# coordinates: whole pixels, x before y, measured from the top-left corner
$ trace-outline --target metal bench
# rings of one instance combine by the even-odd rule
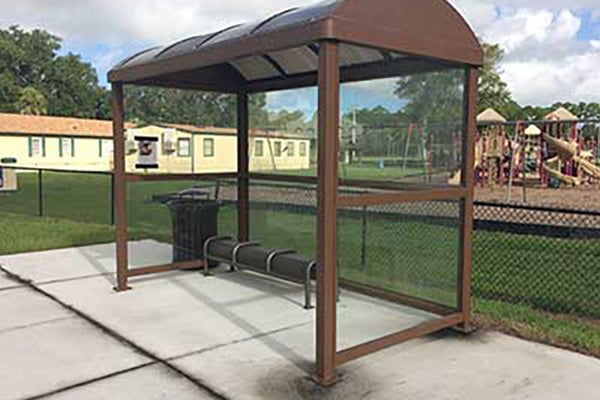
[[[263,247],[257,242],[239,242],[230,237],[219,236],[210,238],[204,242],[204,275],[210,275],[209,268],[209,262],[220,262],[229,265],[232,271],[239,269],[251,271],[275,277],[284,280],[304,285],[305,296],[304,309],[312,309],[311,298],[312,293],[311,280],[316,278],[317,263],[307,259],[290,249],[270,249]]]

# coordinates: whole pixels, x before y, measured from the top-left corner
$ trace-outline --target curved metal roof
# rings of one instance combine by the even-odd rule
[[[235,92],[246,86],[273,88],[295,87],[309,84],[312,79],[302,76],[316,73],[319,40],[336,40],[345,43],[340,50],[341,69],[385,62],[405,63],[403,71],[433,70],[435,66],[465,64],[477,66],[482,64],[483,52],[473,32],[456,10],[444,0],[328,0],[309,7],[287,9],[261,21],[231,26],[216,32],[188,38],[165,47],[152,48],[123,60],[109,72],[109,82],[119,82]]]

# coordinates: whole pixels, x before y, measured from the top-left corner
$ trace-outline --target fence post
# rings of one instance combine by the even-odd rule
[[[366,238],[367,232],[366,234],[367,226],[367,208],[368,207],[364,206],[362,212],[362,219],[361,242],[361,257],[360,255],[361,263],[361,269],[364,270],[366,269]]]
[[[43,217],[44,213],[43,200],[43,171],[42,169],[38,169],[38,215],[39,217]]]

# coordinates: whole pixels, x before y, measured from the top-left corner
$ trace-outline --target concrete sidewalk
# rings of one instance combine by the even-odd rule
[[[112,244],[1,257],[0,264],[7,273],[14,274],[21,283],[0,272],[0,399],[44,398],[59,399],[205,399],[216,398],[239,399],[470,399],[600,399],[600,360],[491,332],[480,332],[466,338],[446,333],[406,343],[345,365],[338,386],[328,390],[317,387],[306,377],[311,373],[313,359],[314,312],[302,310],[302,288],[249,273],[219,274],[209,279],[192,272],[172,273],[132,281],[133,290],[119,294],[112,292],[114,257]],[[339,341],[342,349],[432,318],[429,314],[344,292],[339,307]],[[130,244],[135,266],[168,262],[171,248],[155,242],[143,241]]]

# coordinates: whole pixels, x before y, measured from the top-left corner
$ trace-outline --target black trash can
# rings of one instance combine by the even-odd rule
[[[173,263],[189,261],[202,260],[204,256],[204,244],[207,239],[218,235],[218,215],[220,204],[218,200],[210,200],[207,192],[196,189],[192,189],[175,194],[159,196],[155,199],[167,205],[170,211],[172,223],[173,249]]]

